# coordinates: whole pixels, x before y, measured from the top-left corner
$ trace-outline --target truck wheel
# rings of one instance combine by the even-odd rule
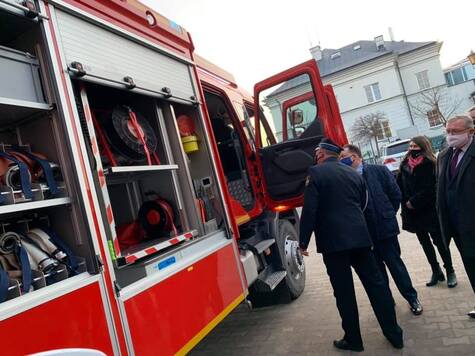
[[[280,221],[278,233],[276,237],[276,242],[282,257],[283,266],[287,272],[285,280],[285,284],[292,299],[298,298],[302,293],[305,287],[306,273],[304,260],[299,248],[297,232],[292,224],[288,221]]]

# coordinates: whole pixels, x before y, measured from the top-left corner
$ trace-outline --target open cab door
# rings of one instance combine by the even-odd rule
[[[320,78],[319,72],[315,61],[311,60],[257,83],[254,88],[256,144],[258,164],[263,182],[264,195],[268,206],[276,210],[285,210],[303,205],[303,194],[309,167],[314,164],[314,150],[324,136],[335,140],[339,144],[346,144],[346,138],[339,114],[335,120],[332,111],[339,110],[333,92],[325,89]],[[338,128],[333,127],[336,123]]]
[[[325,132],[326,137],[330,138],[336,143],[342,146],[348,143],[348,139],[347,138],[339,108],[333,88],[330,84],[324,86],[325,95],[327,103],[329,110],[329,120],[327,125],[325,126],[327,129]]]

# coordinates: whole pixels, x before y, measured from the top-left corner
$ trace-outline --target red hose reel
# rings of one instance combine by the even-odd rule
[[[156,164],[160,164],[156,151],[158,140],[153,128],[147,120],[140,113],[136,112],[127,106],[117,106],[112,110],[92,110],[92,116],[95,130],[103,153],[107,159],[110,166],[126,165],[133,164],[141,164],[145,162],[149,165]]]
[[[138,219],[130,223],[117,228],[117,236],[121,250],[123,250],[136,245],[142,242],[158,238],[169,237],[171,232],[175,236],[179,235],[174,224],[174,211],[171,205],[165,200],[161,198],[157,198],[157,199],[144,202],[140,208],[138,214]]]

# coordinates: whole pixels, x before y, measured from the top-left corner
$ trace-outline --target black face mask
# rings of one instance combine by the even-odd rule
[[[410,154],[412,158],[416,158],[420,156],[422,153],[423,152],[419,149],[420,150],[410,150]]]

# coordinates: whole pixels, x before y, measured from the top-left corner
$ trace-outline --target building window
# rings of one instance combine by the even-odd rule
[[[385,140],[383,139],[388,138],[392,137],[392,134],[391,129],[389,123],[389,121],[385,120],[384,121],[380,121],[380,124],[378,128],[377,129],[376,135],[378,140]]]
[[[371,103],[373,102],[381,99],[381,93],[379,87],[379,83],[374,83],[364,87],[366,94],[368,102]]]
[[[447,84],[450,86],[456,85],[464,82],[468,80],[469,79],[465,67],[461,67],[452,71],[445,73]]]
[[[418,82],[419,88],[421,90],[428,89],[430,86],[428,75],[428,71],[426,70],[416,73],[416,77]]]
[[[430,128],[431,127],[435,127],[441,125],[442,125],[442,121],[441,116],[438,110],[436,109],[434,109],[427,112],[427,116]]]
[[[447,73],[445,73],[445,75],[446,81],[448,86],[453,86],[454,84],[451,73],[449,72]]]

